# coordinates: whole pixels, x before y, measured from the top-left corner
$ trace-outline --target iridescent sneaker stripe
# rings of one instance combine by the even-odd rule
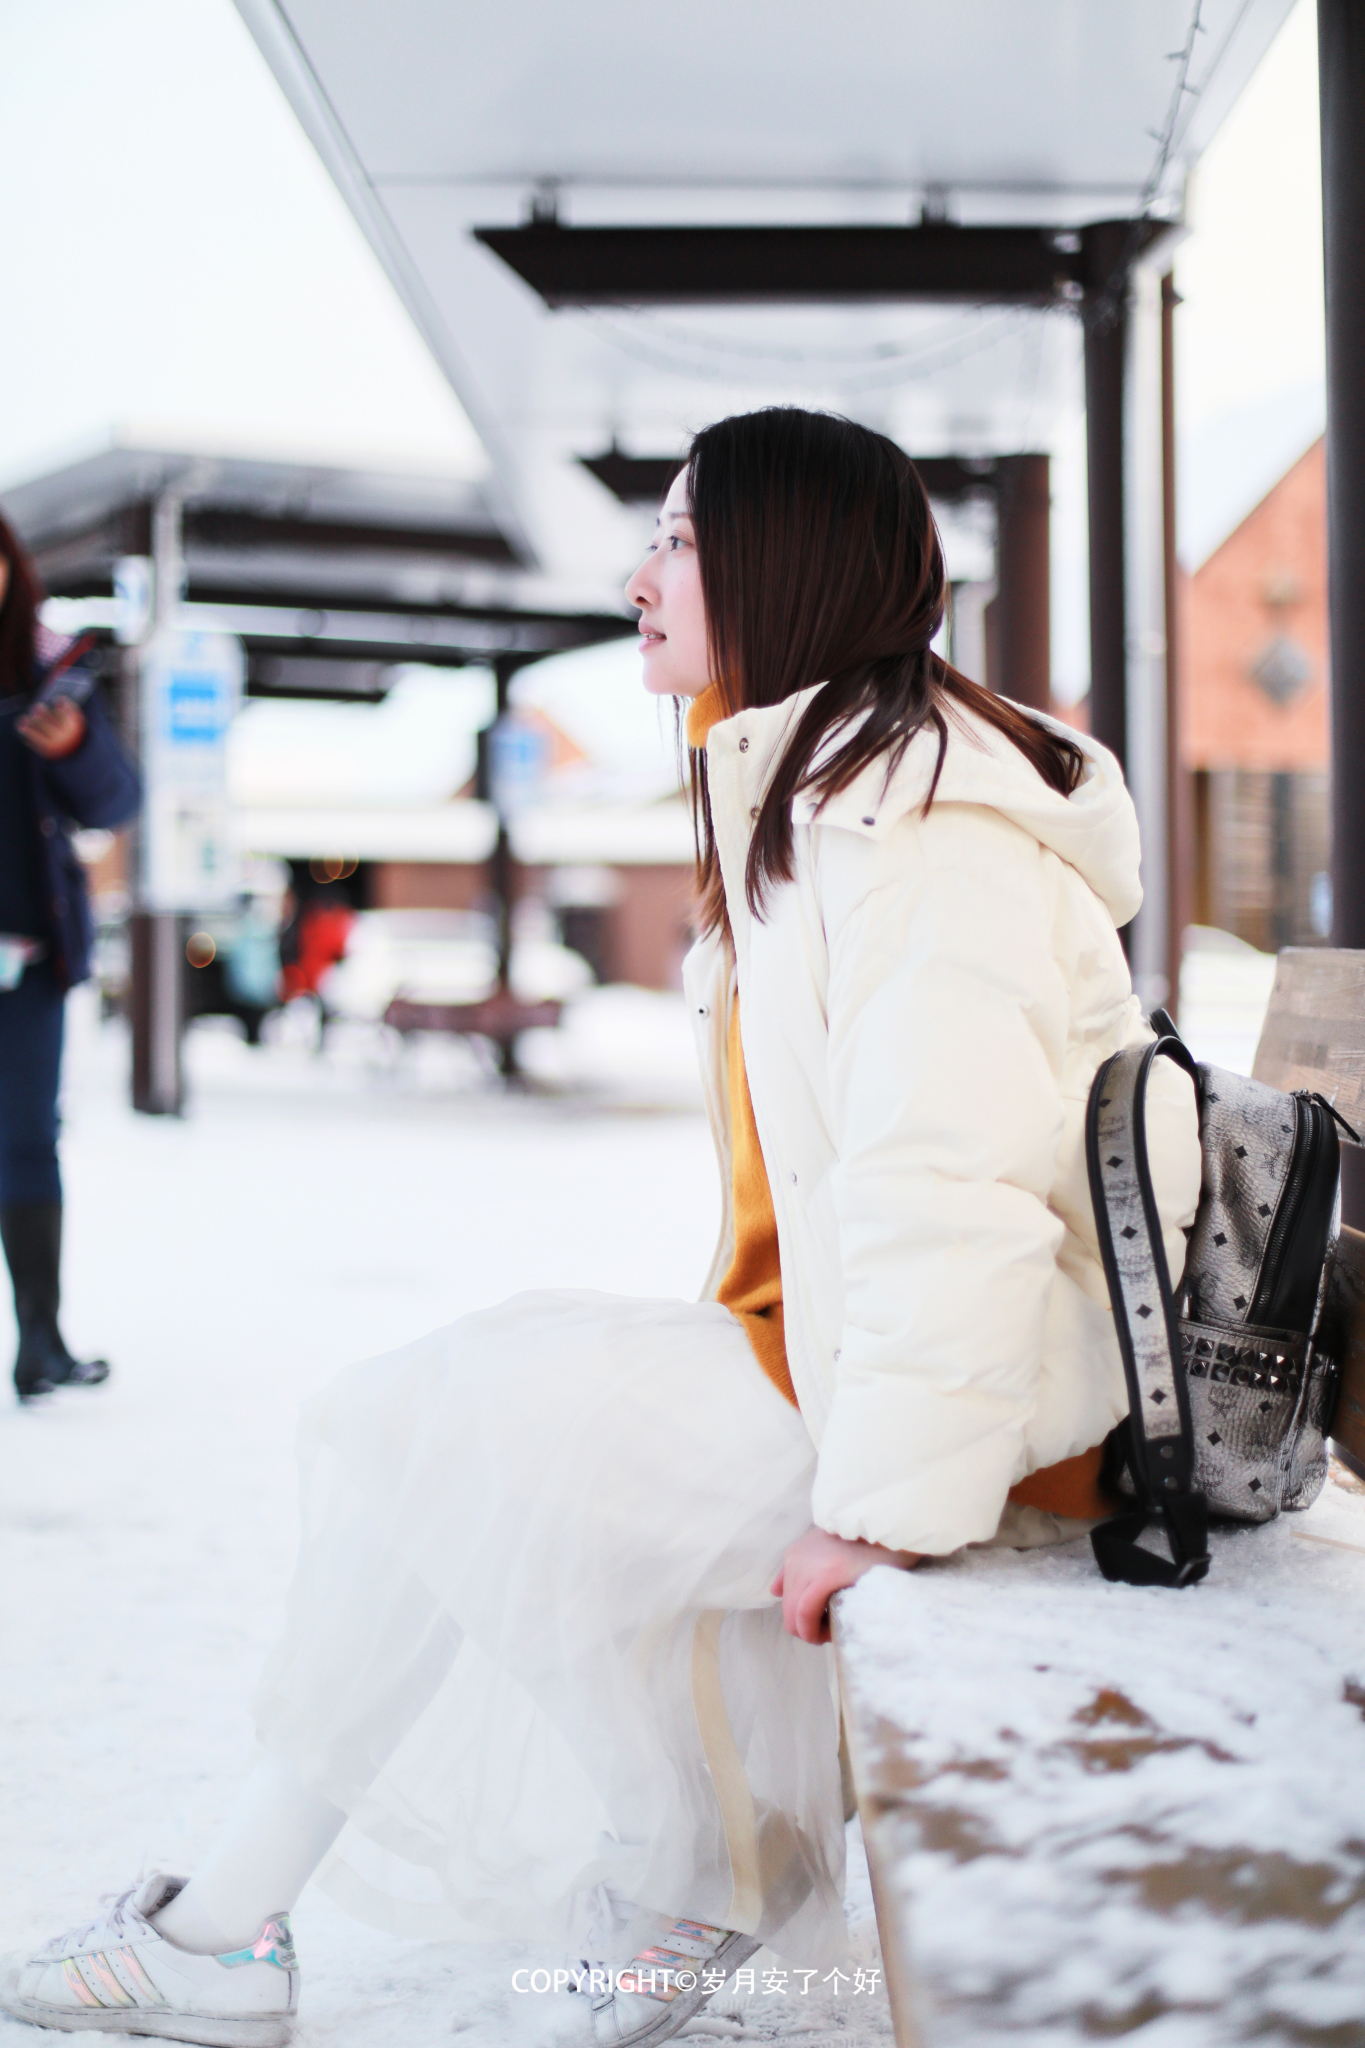
[[[138,2002],[124,1987],[112,1968],[105,1952],[94,1952],[82,1958],[87,1970],[93,1971],[103,1989],[101,1993],[101,2002],[119,2007],[133,2007]],[[105,1991],[110,1995],[107,1999],[102,1996]]]
[[[618,1990],[667,2004],[672,2002],[679,1994],[680,1986],[668,1980],[676,1974],[671,1967],[651,1966],[642,1971],[638,1958],[629,1969],[622,1971],[617,1981]],[[662,1985],[657,1981],[661,1976],[664,1980]]]
[[[81,2003],[88,2007],[102,2009],[104,2003],[96,1994],[80,1971],[75,1961],[69,1957],[62,1960],[62,1973],[68,1985]]]
[[[725,1929],[712,1927],[702,1923],[695,1923],[685,1920],[678,1920],[673,1923],[666,1938],[684,1938],[702,1942],[713,1947],[719,1944],[726,1933]]]
[[[132,1983],[136,1993],[145,2003],[157,2005],[166,2003],[165,1996],[152,1981],[133,1948],[126,1945],[115,1952],[118,1960]]]
[[[221,1954],[215,1958],[223,1967],[232,1968],[255,1962],[268,1962],[285,1971],[292,1971],[298,1967],[288,1914],[267,1919],[250,1947]]]
[[[668,2004],[678,1997],[682,1988],[677,1981],[680,1971],[696,1977],[727,1936],[727,1930],[685,1920],[673,1922],[661,1941],[638,1952],[617,1982],[621,1990]],[[674,1948],[669,1945],[674,1940],[703,1949],[700,1956],[691,1952],[691,1947]]]
[[[656,1945],[638,1952],[632,1960],[629,1970],[621,1975],[619,1983],[621,1989],[665,2003],[671,2002],[679,1995],[678,1972],[690,1970],[695,1974],[696,1960],[682,1951]],[[647,1984],[642,1980],[647,1974],[650,1980]]]

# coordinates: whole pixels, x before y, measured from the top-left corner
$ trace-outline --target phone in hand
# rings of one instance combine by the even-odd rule
[[[93,635],[75,641],[48,671],[34,696],[29,700],[28,709],[50,705],[63,698],[77,707],[84,704],[93,692],[95,678],[90,671],[78,668],[77,664],[93,643]]]

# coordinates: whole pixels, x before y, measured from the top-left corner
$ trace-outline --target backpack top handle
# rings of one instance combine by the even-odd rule
[[[1100,1249],[1129,1392],[1128,1459],[1139,1501],[1092,1530],[1092,1548],[1105,1578],[1133,1584],[1184,1586],[1202,1581],[1209,1569],[1206,1502],[1194,1486],[1194,1441],[1177,1319],[1150,1173],[1145,1118],[1147,1086],[1155,1058],[1166,1056],[1190,1075],[1200,1100],[1200,1074],[1192,1055],[1174,1032],[1165,1032],[1152,1044],[1125,1049],[1107,1059],[1097,1072],[1088,1101],[1086,1136],[1087,1167]],[[1164,1528],[1170,1559],[1140,1545],[1138,1539],[1154,1522]]]

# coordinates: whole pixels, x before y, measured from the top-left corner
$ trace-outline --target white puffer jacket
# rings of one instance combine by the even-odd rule
[[[936,1555],[995,1534],[1011,1484],[1100,1442],[1128,1407],[1093,1221],[1083,1151],[1088,1087],[1100,1062],[1119,1047],[1148,1038],[1116,930],[1140,904],[1136,815],[1113,756],[1087,740],[1085,777],[1069,800],[1050,790],[1014,746],[976,719],[950,720],[946,760],[930,812],[921,815],[939,745],[932,728],[917,734],[889,785],[876,764],[818,813],[804,796],[794,806],[795,880],[772,891],[764,921],[749,914],[743,880],[753,819],[771,767],[811,691],[775,707],[746,711],[713,727],[706,744],[713,819],[732,927],[748,1080],[777,1215],[789,1366],[802,1414],[819,1449],[813,1512],[829,1532]],[[726,946],[713,935],[694,947],[683,970],[723,1179],[724,1223],[705,1293],[713,1294],[733,1255],[726,1034],[732,971]],[[1160,1061],[1149,1101],[1150,1162],[1173,1280],[1179,1275],[1201,1182],[1197,1122],[1189,1080]]]

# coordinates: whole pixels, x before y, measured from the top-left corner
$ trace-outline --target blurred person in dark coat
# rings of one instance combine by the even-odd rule
[[[42,595],[35,571],[8,525],[0,518],[0,1234],[12,1281],[20,1340],[13,1378],[21,1401],[49,1393],[60,1384],[94,1384],[108,1376],[107,1363],[72,1358],[58,1327],[62,1194],[57,1154],[57,1108],[66,991],[88,975],[92,928],[85,877],[70,841],[72,828],[117,828],[133,817],[140,799],[139,778],[113,731],[88,672],[72,659],[76,645],[43,627],[36,614]]]

